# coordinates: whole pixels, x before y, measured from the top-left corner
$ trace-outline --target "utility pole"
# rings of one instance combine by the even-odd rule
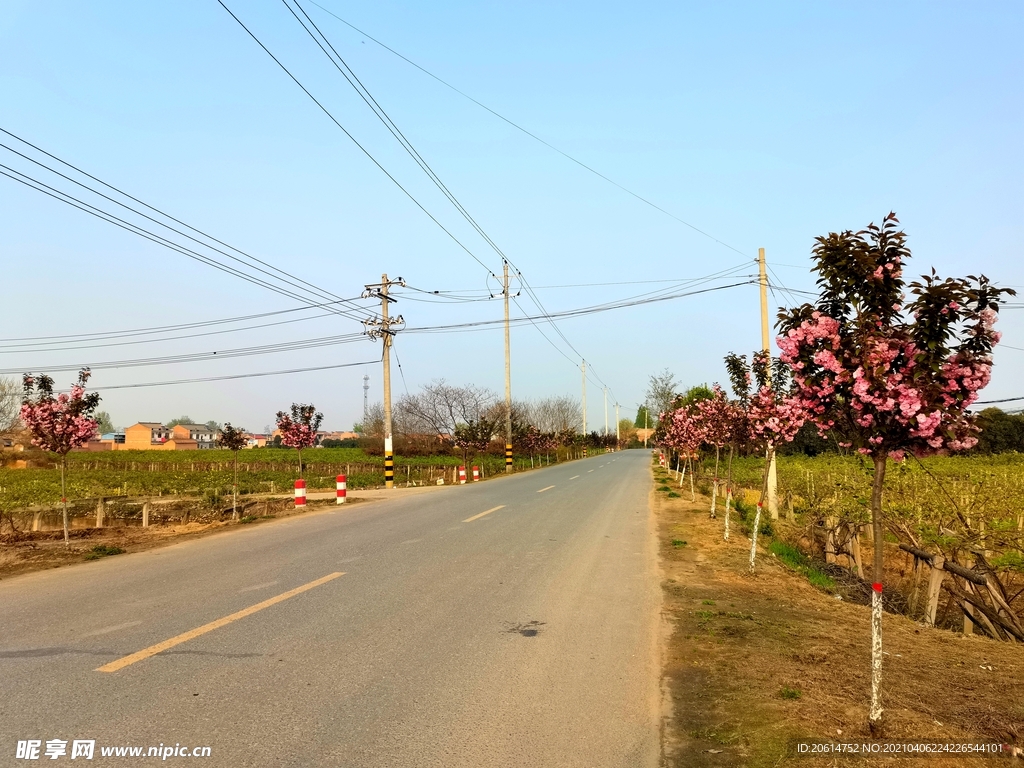
[[[620,435],[620,421],[619,404],[615,402],[615,415],[616,433],[617,447],[618,449],[618,444],[621,438]]]
[[[505,339],[505,403],[506,407],[505,420],[505,473],[511,473],[513,466],[512,426],[511,371],[510,355],[509,284],[508,262],[503,260],[504,333]]]
[[[608,416],[607,388],[606,386],[603,388],[604,404],[604,413],[605,421],[604,436],[607,437],[609,433]]]
[[[760,292],[762,349],[767,353],[769,380],[771,375],[771,356],[768,305],[768,286],[765,255],[765,248],[759,248],[758,260]],[[767,488],[768,506],[771,519],[779,519],[777,468],[774,452],[768,468]]]
[[[648,414],[649,410],[645,403],[644,408],[644,428],[645,432],[644,443],[644,448],[647,449],[648,431]]]
[[[386,272],[380,284],[365,285],[364,298],[376,297],[381,299],[381,318],[364,321],[367,335],[371,338],[381,337],[383,341],[383,398],[384,420],[384,464],[385,486],[388,490],[394,487],[394,464],[390,376],[390,350],[393,337],[397,330],[394,326],[404,326],[404,318],[400,315],[393,319],[389,317],[389,303],[398,301],[387,294],[391,285],[405,286],[404,280],[400,277],[394,281],[389,281]]]
[[[582,428],[584,439],[587,434],[587,418],[586,395],[586,363],[583,359],[581,368],[582,370]]]

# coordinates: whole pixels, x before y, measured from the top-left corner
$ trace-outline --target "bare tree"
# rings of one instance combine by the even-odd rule
[[[14,379],[5,377],[0,379],[0,437],[8,437],[23,429],[20,417],[20,413],[22,394],[22,385]]]
[[[526,421],[535,427],[543,433],[564,433],[578,430],[582,420],[582,410],[580,401],[568,395],[540,399],[526,404]]]
[[[397,404],[396,411],[405,422],[406,435],[415,433],[451,437],[459,426],[479,422],[489,411],[496,401],[496,396],[490,390],[469,385],[461,387],[447,384],[442,378],[423,387],[419,393],[402,397]]]
[[[379,401],[369,406],[364,420],[361,425],[361,432],[368,437],[383,438],[384,430],[384,419],[383,404]],[[395,430],[393,425],[393,432],[400,432],[399,430]],[[400,419],[395,420],[393,415],[393,421],[400,421]]]
[[[662,373],[650,375],[646,397],[646,404],[649,408],[652,416],[659,419],[661,414],[670,411],[678,392],[678,383],[670,370],[666,367]]]

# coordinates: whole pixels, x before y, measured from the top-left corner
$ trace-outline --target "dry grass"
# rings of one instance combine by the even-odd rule
[[[709,499],[671,498],[655,490],[653,504],[658,523],[664,573],[664,608],[674,630],[666,653],[666,676],[674,713],[666,729],[668,766],[718,766],[839,765],[853,760],[794,756],[794,742],[802,739],[868,741],[867,716],[870,647],[868,610],[818,589],[762,551],[756,576],[746,573],[750,544],[735,519],[731,542],[722,541],[723,513],[714,521],[708,517]],[[1024,655],[1019,646],[924,627],[901,616],[885,614],[883,630],[887,650],[885,676],[886,739],[894,741],[992,741],[1020,745],[1024,742]],[[929,757],[928,766],[1007,764],[1003,759]],[[919,758],[870,758],[870,765],[919,765]],[[655,483],[662,484],[661,470],[655,469]]]

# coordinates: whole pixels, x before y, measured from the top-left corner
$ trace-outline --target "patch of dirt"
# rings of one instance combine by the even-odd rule
[[[308,510],[337,507],[334,500],[308,500],[305,510],[297,510],[289,498],[265,500],[249,507],[243,514],[248,516],[239,521],[230,521],[231,509],[224,513],[228,519],[213,521],[152,525],[148,527],[117,525],[101,528],[76,528],[69,531],[70,546],[65,546],[62,530],[8,532],[0,535],[0,580],[28,572],[85,563],[95,547],[117,547],[125,551],[116,557],[172,544],[229,529],[261,524],[269,520],[292,516]],[[348,504],[360,501],[349,497]]]
[[[722,540],[724,511],[720,505],[717,520],[709,519],[710,498],[671,498],[656,490],[652,492],[653,511],[657,518],[663,571],[663,608],[672,628],[665,654],[666,688],[673,711],[665,725],[665,763],[667,767],[817,765],[921,766],[921,758],[798,757],[795,743],[802,740],[871,742],[867,724],[870,676],[870,618],[868,609],[819,590],[765,552],[769,539],[759,538],[758,571],[748,575],[749,543],[734,512],[729,543]],[[904,617],[886,613],[883,618],[885,737],[886,741],[1024,743],[1024,652],[1017,646],[922,626]],[[943,767],[1020,764],[1000,758],[928,756],[926,765]],[[655,487],[665,482],[664,470],[654,467]]]

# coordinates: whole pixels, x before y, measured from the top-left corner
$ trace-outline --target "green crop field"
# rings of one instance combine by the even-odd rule
[[[233,481],[232,453],[221,450],[196,451],[118,451],[95,453],[77,452],[68,455],[67,494],[70,499],[127,496],[187,495],[192,496],[229,496]],[[334,489],[337,475],[346,474],[349,489],[378,487],[384,484],[383,457],[369,455],[358,448],[319,448],[303,451],[304,475],[309,490]],[[299,476],[297,452],[291,449],[266,448],[240,451],[238,455],[238,485],[240,494],[288,493]],[[60,501],[60,469],[52,464],[48,467],[0,468],[0,510],[12,511],[35,505],[54,505]],[[395,457],[395,484],[435,484],[439,477],[452,484],[458,466],[464,462],[459,455]],[[504,456],[488,455],[469,456],[467,475],[476,464],[487,477],[504,471]],[[560,449],[557,455],[535,457],[533,463],[563,461],[570,457],[566,449]],[[517,457],[514,465],[517,470],[530,469],[531,458]]]

